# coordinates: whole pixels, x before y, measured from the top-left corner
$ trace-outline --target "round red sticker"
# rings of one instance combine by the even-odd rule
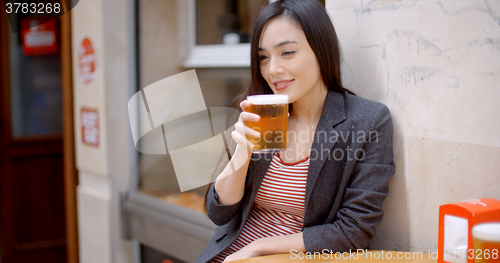
[[[93,80],[95,76],[95,57],[94,48],[89,38],[84,38],[80,46],[79,51],[79,69],[80,75],[84,84],[86,85],[90,84]]]

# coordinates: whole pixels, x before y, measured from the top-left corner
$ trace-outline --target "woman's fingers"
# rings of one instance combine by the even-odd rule
[[[260,116],[256,114],[244,111],[240,113],[240,114],[238,122],[235,125],[235,130],[244,135],[247,135],[255,138],[259,138],[260,137],[260,133],[250,128],[245,124],[248,122],[255,122],[260,120]]]
[[[247,111],[245,110],[252,105],[250,101],[246,100],[244,100],[240,103],[240,107],[243,111]]]
[[[253,143],[250,142],[247,137],[248,136],[255,138],[260,138],[260,133],[248,127],[245,123],[251,122],[255,122],[260,120],[260,116],[256,114],[252,113],[246,111],[247,108],[251,106],[251,101],[245,100],[240,103],[240,107],[244,110],[240,114],[238,121],[235,125],[235,130],[231,134],[234,141],[240,145],[248,148],[253,149],[254,147]]]
[[[235,125],[235,129],[240,133],[246,135],[256,138],[258,138],[260,137],[260,133],[252,129],[247,126],[242,122],[237,122]]]
[[[240,115],[242,121],[246,122],[249,121],[255,122],[260,120],[260,116],[256,114],[248,112],[243,111]]]
[[[235,131],[232,132],[231,135],[233,139],[237,144],[242,146],[248,149],[253,149],[254,147],[254,145],[247,139],[245,135],[235,130]]]

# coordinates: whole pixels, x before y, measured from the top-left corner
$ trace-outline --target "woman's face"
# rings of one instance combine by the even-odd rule
[[[292,103],[322,88],[326,87],[323,82],[317,60],[315,55],[309,44],[303,31],[294,21],[287,17],[279,17],[269,21],[263,29],[259,43],[259,50],[260,70],[263,77],[267,82],[275,94],[285,94],[289,95],[289,102]]]

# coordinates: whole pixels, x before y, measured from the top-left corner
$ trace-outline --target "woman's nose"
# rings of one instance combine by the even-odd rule
[[[272,58],[270,59],[269,72],[272,76],[273,75],[284,73],[284,69],[279,58]]]

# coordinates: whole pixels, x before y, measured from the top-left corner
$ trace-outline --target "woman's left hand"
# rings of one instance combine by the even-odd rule
[[[234,253],[227,257],[226,258],[223,262],[228,262],[236,260],[246,259],[254,257],[261,256],[257,248],[257,245],[258,239],[257,239],[240,250]]]

